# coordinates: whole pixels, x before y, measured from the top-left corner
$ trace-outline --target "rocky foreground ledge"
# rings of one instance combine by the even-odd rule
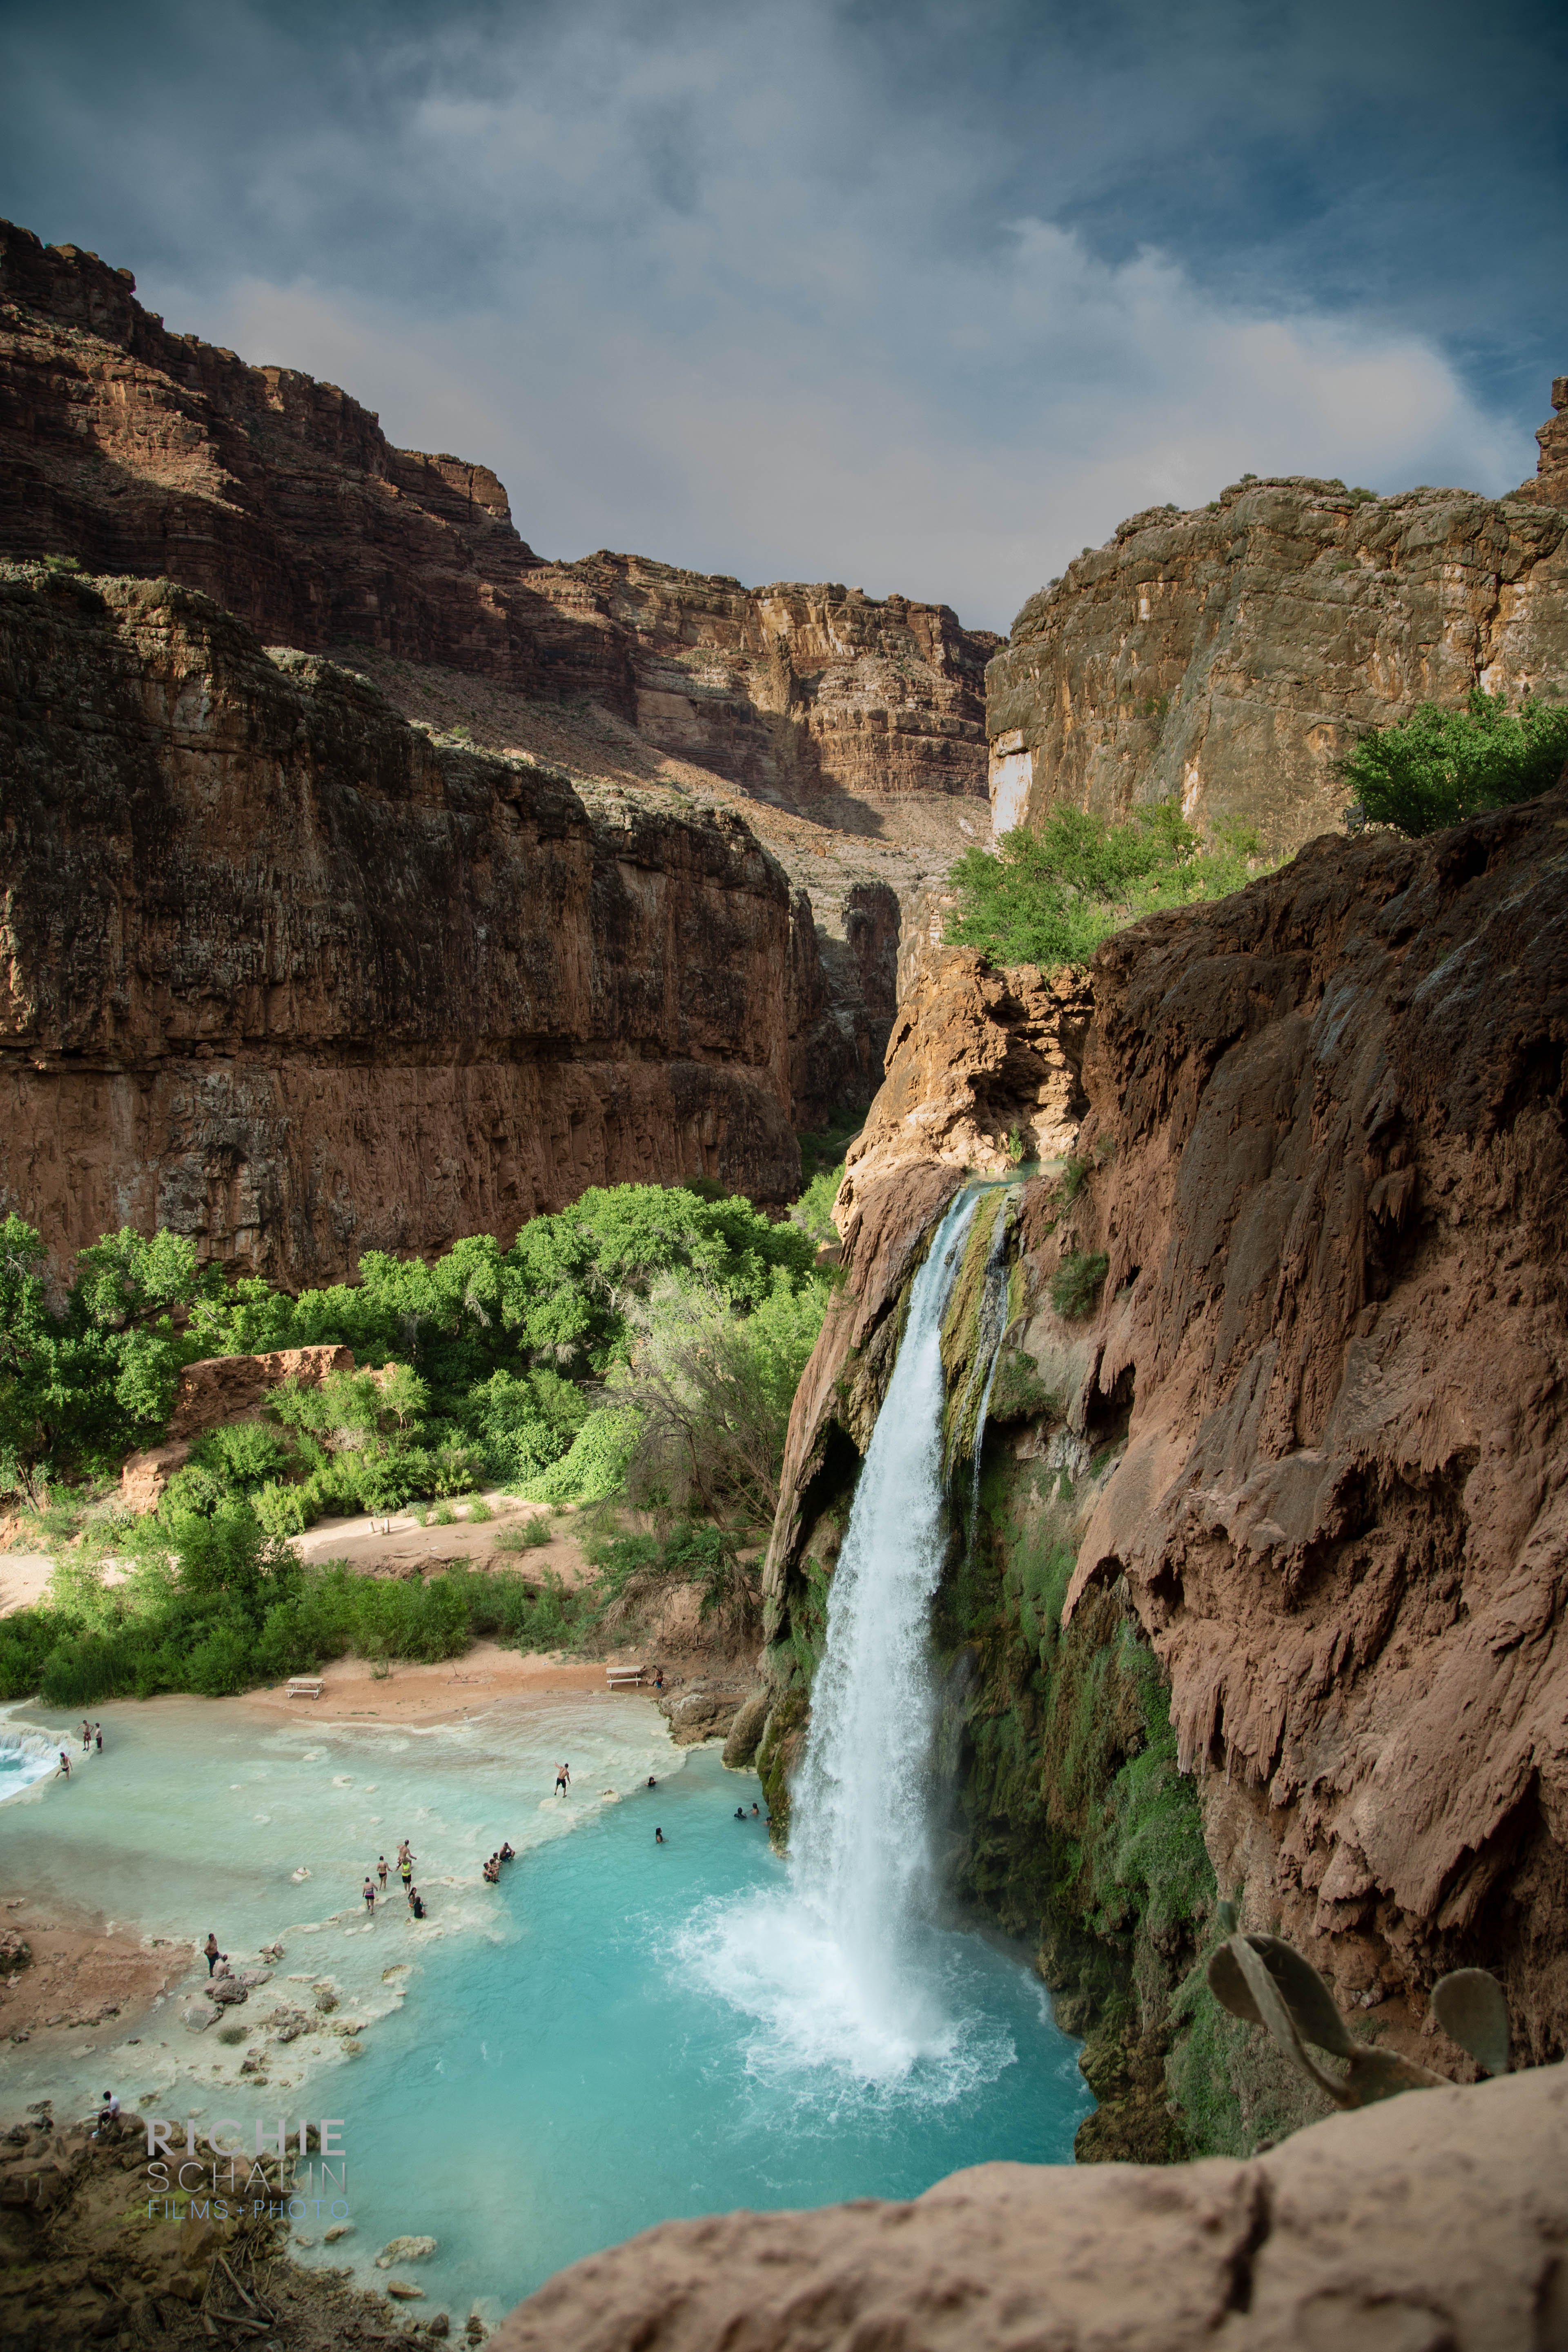
[[[1215,2158],[1178,2168],[1114,2165],[1073,2169],[995,2163],[955,2174],[911,2203],[858,2202],[811,2212],[734,2215],[666,2224],[563,2272],[513,2313],[491,2340],[494,2352],[1552,2352],[1568,2345],[1568,2070],[1560,2064],[1470,2087],[1404,2095],[1378,2108],[1325,2120],[1250,2163]]]

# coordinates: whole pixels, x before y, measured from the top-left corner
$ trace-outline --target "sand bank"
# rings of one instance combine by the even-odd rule
[[[481,1641],[456,1658],[427,1664],[398,1663],[384,1670],[357,1657],[336,1660],[321,1668],[322,1695],[320,1699],[289,1699],[286,1684],[253,1691],[239,1698],[209,1702],[214,1707],[267,1711],[288,1716],[304,1730],[329,1720],[370,1723],[425,1722],[478,1715],[500,1700],[521,1704],[609,1691],[605,1659],[571,1660],[558,1654],[521,1653]],[[643,1663],[641,1650],[612,1654],[611,1663]]]
[[[77,2056],[109,2039],[120,2041],[192,1966],[194,1946],[168,1939],[146,1941],[138,1934],[44,1895],[9,1895],[0,1911],[0,1932],[19,1935],[31,1948],[31,1964],[11,1969],[0,1985],[0,2043],[57,2044]]]

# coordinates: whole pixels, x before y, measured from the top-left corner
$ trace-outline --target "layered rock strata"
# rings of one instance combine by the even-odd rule
[[[707,1176],[774,1203],[793,1196],[800,1163],[790,1120],[790,894],[783,873],[735,815],[655,814],[626,796],[603,795],[592,814],[560,771],[434,744],[355,675],[299,653],[266,654],[248,629],[199,594],[173,585],[15,568],[0,581],[0,723],[7,775],[1,852],[5,991],[0,1008],[0,1184],[53,1245],[68,1251],[123,1223],[195,1234],[205,1254],[290,1283],[348,1272],[366,1246],[430,1253],[473,1231],[501,1234],[596,1182]]]
[[[543,698],[586,698],[630,722],[654,748],[680,753],[772,801],[824,804],[874,831],[879,803],[910,795],[985,796],[984,663],[1001,640],[963,628],[950,609],[830,583],[756,588],[607,551],[573,563],[546,562],[518,536],[503,487],[482,464],[394,448],[373,414],[337,387],[173,332],[134,299],[134,278],[73,247],[45,247],[27,230],[0,223],[0,553],[73,556],[93,571],[173,578],[205,592],[273,641],[316,652],[357,644],[414,664],[446,664]]]
[[[1407,2094],[1377,2109],[1324,2121],[1250,2164],[1211,2160],[1173,2172],[1131,2166],[1089,2170],[996,2163],[953,2174],[910,2204],[868,2200],[806,2212],[746,2213],[667,2223],[564,2270],[511,2314],[492,2340],[497,2352],[621,2352],[654,2344],[673,2352],[1291,2352],[1331,2344],[1349,2352],[1537,2352],[1568,2340],[1568,2083],[1561,2067],[1471,2088]]]
[[[1208,835],[1237,824],[1255,829],[1270,854],[1290,854],[1316,833],[1341,828],[1347,794],[1337,764],[1363,730],[1399,720],[1424,699],[1459,708],[1471,689],[1568,697],[1568,381],[1556,380],[1536,478],[1499,501],[1455,489],[1418,488],[1387,498],[1308,478],[1242,479],[1203,509],[1146,509],[1026,604],[986,676],[992,803],[997,830],[1036,824],[1058,803],[1124,819],[1135,806],[1171,798]]]
[[[1446,1969],[1485,1965],[1505,1982],[1519,2055],[1541,2063],[1568,2044],[1568,1370],[1563,1206],[1568,1195],[1568,785],[1426,842],[1323,840],[1232,899],[1147,921],[1105,944],[1084,992],[949,950],[928,965],[901,1012],[884,1086],[839,1197],[848,1278],[800,1388],[767,1577],[773,1706],[761,1758],[782,1789],[808,1706],[799,1670],[896,1342],[900,1298],[935,1214],[971,1168],[1004,1168],[1014,1139],[1063,1158],[1009,1195],[1016,1271],[984,1456],[988,1503],[973,1555],[956,1553],[937,1615],[948,1673],[949,1745],[964,1786],[970,1891],[1037,1944],[1079,2030],[1112,2007],[1121,2048],[1095,2087],[1124,2107],[1130,2147],[1159,2153],[1174,2093],[1190,2145],[1235,2145],[1303,2111],[1288,2084],[1256,2077],[1235,2115],[1223,2020],[1171,2074],[1172,1999],[1216,1888],[1244,1888],[1245,1919],[1290,1937],[1390,2042],[1430,2054],[1425,1993]]]

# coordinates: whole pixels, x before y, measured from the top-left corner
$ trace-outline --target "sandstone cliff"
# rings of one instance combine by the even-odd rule
[[[753,811],[763,838],[811,906],[797,909],[797,980],[820,1000],[795,1023],[795,1123],[814,1129],[873,1093],[893,1007],[892,982],[860,947],[873,893],[879,938],[898,922],[900,901],[932,880],[986,824],[983,667],[1000,639],[963,629],[950,610],[831,584],[758,588],[607,551],[572,564],[544,562],[516,533],[504,488],[484,466],[393,447],[374,415],[340,389],[171,331],[136,301],[132,273],[0,223],[0,556],[75,558],[90,572],[172,579],[205,592],[273,643],[339,654],[369,672],[398,709],[490,748],[536,756],[667,812],[672,798]]]
[[[858,828],[876,830],[880,803],[913,793],[984,798],[984,663],[1001,640],[963,628],[950,610],[894,596],[880,604],[838,583],[757,588],[605,551],[573,564],[544,562],[516,533],[504,488],[486,467],[393,447],[374,415],[343,392],[290,369],[248,366],[234,353],[171,331],[134,299],[134,278],[72,247],[45,247],[27,230],[0,223],[0,551],[15,556],[74,555],[92,571],[170,577],[203,590],[272,640],[315,651],[359,645],[414,664],[445,663],[540,698],[585,697],[631,722],[653,746],[686,754],[768,800],[831,804]]]
[[[289,1283],[339,1275],[368,1246],[430,1253],[476,1230],[501,1234],[595,1182],[710,1176],[772,1202],[792,1196],[800,1163],[790,1120],[790,894],[783,873],[733,814],[661,814],[612,793],[589,810],[560,771],[434,744],[354,674],[299,653],[266,654],[248,628],[190,589],[23,567],[0,572],[0,740],[5,746],[0,1186],[55,1246],[72,1248],[124,1222],[196,1234],[205,1253]]]
[[[1066,1157],[1006,1196],[1017,1269],[984,1457],[987,1505],[974,1558],[956,1557],[939,1612],[951,1748],[962,1772],[970,1892],[1038,1946],[1078,2031],[1117,2005],[1119,2049],[1086,2062],[1103,2103],[1082,2152],[1162,2149],[1174,2091],[1191,2145],[1247,2145],[1267,2121],[1300,2119],[1287,2084],[1254,2079],[1227,2120],[1224,2037],[1167,2074],[1173,1993],[1216,1887],[1246,1886],[1247,1920],[1289,1936],[1392,2042],[1413,2045],[1436,1975],[1474,1962],[1504,1979],[1521,2056],[1553,2059],[1568,2041],[1568,1399],[1563,1201],[1568,1200],[1568,785],[1424,843],[1329,838],[1230,900],[1149,920],[1100,950],[1087,992],[1027,971],[996,975],[958,950],[932,959],[901,1012],[884,1086],[839,1196],[849,1279],[801,1386],[768,1573],[775,1706],[762,1761],[779,1781],[799,1747],[806,1702],[790,1645],[814,1640],[817,1571],[831,1565],[857,1462],[887,1380],[903,1286],[935,1213],[971,1167],[1004,1169],[1009,1143]],[[1184,1804],[1207,1845],[1180,1858]]]
[[[1123,818],[1134,805],[1177,797],[1189,819],[1210,832],[1234,822],[1255,827],[1270,853],[1289,854],[1318,832],[1340,829],[1346,795],[1335,764],[1366,726],[1392,723],[1426,698],[1458,707],[1472,688],[1568,697],[1568,377],[1556,380],[1536,478],[1500,501],[1453,489],[1419,488],[1383,499],[1332,481],[1244,478],[1200,510],[1150,509],[1121,523],[1111,543],[1084,554],[1021,609],[1006,648],[988,667],[992,804],[997,830],[1037,822],[1058,802]]]

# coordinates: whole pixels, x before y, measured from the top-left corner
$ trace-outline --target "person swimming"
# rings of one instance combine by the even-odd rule
[[[751,1819],[756,1819],[760,1818],[760,1810],[758,1805],[754,1801],[751,1808]]]
[[[746,1817],[742,1807],[737,1806],[733,1818],[738,1821],[743,1822]]]
[[[662,1845],[665,1842],[662,1828],[656,1826],[655,1836],[655,1843]]]

